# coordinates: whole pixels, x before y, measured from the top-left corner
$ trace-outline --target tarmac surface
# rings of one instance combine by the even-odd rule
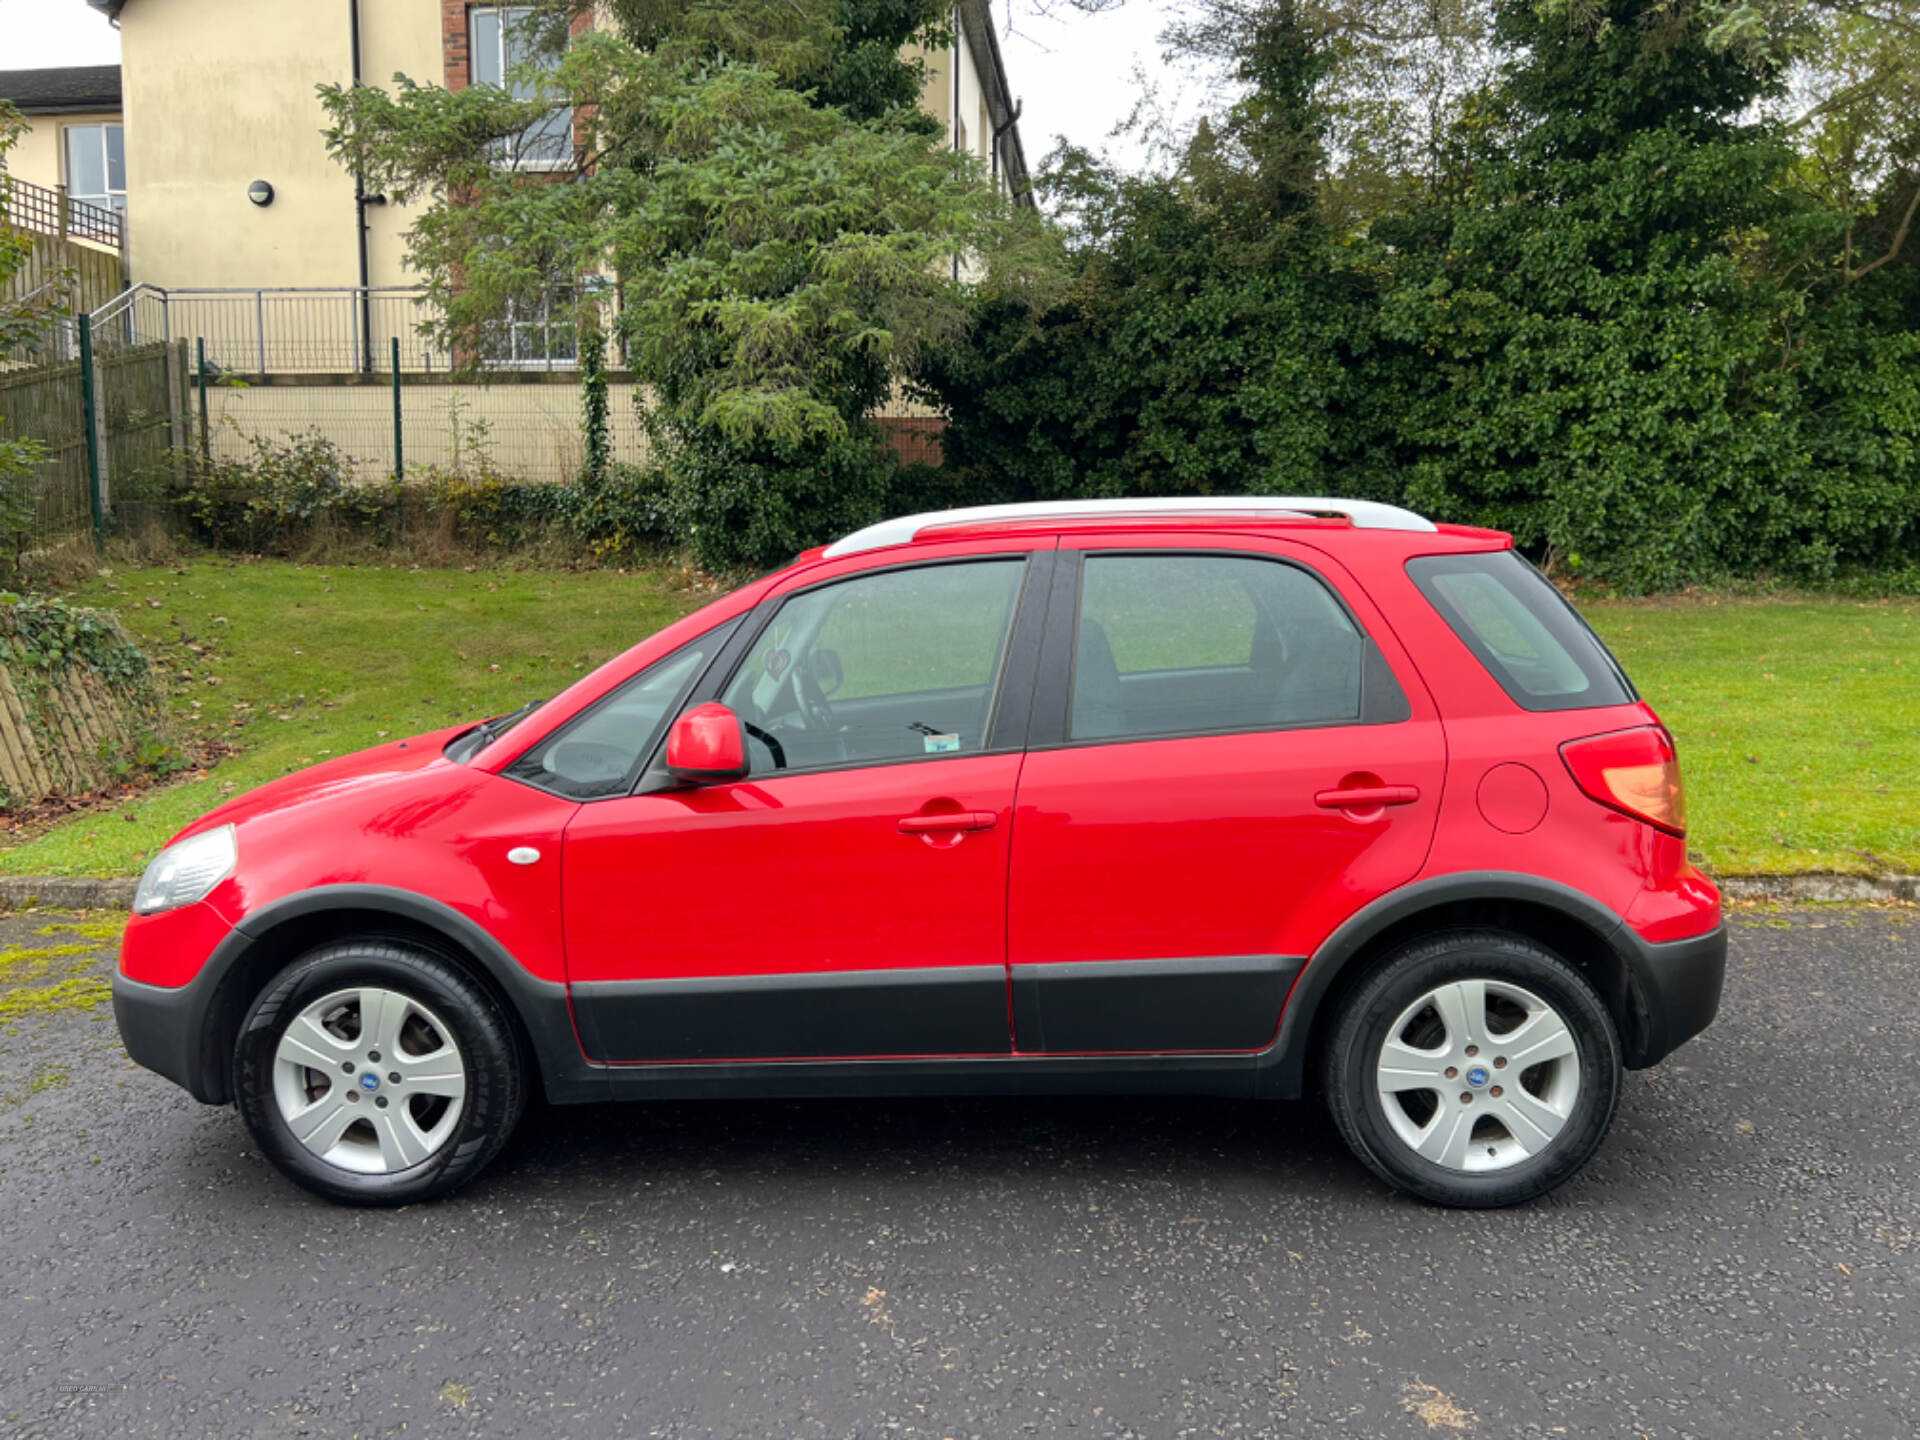
[[[985,1437],[1366,1436],[1910,1436],[1920,1432],[1920,911],[1838,907],[1736,914],[1728,989],[1718,1024],[1658,1069],[1629,1076],[1610,1138],[1582,1176],[1539,1204],[1498,1214],[1439,1211],[1388,1193],[1348,1156],[1319,1106],[1179,1099],[715,1102],[536,1110],[483,1179],[444,1203],[387,1212],[336,1208],[298,1191],[264,1164],[232,1110],[205,1108],[123,1056],[107,1007],[0,1012],[0,1433],[39,1436]],[[57,948],[35,985],[70,966],[79,987],[110,969],[113,942],[44,931],[59,915],[0,916],[4,956]]]

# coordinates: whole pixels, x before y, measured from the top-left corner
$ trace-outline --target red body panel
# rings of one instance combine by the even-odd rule
[[[120,971],[132,980],[170,988],[184,985],[193,979],[209,955],[226,938],[232,928],[211,903],[204,901],[150,916],[132,915],[123,938],[119,961]]]
[[[803,773],[620,799],[583,807],[566,832],[566,884],[569,978],[574,982],[876,970],[1004,963],[1004,895],[1012,799],[1021,757],[990,754],[828,773]],[[937,812],[986,812],[996,818],[992,828],[918,834],[901,832],[902,819]]]
[[[272,782],[213,811],[184,834],[231,822],[236,828],[240,865],[199,906],[228,927],[276,900],[313,887],[361,882],[410,890],[437,900],[481,925],[536,979],[564,981],[559,885],[562,830],[578,805],[445,758],[441,749],[456,729],[373,748]],[[162,961],[148,951],[185,911],[131,921],[121,966],[129,977],[180,985],[193,978],[207,952],[181,951]],[[533,865],[510,864],[505,853],[516,846],[535,846],[543,857]]]
[[[1405,558],[1455,547],[1418,544],[1424,536],[1393,535],[1399,545],[1342,546],[1342,558],[1354,566],[1417,662],[1445,718],[1450,764],[1441,824],[1428,863],[1419,878],[1486,870],[1524,873],[1568,886],[1624,917],[1649,941],[1683,938],[1711,930],[1722,918],[1718,889],[1687,862],[1685,842],[1597,803],[1581,791],[1560,757],[1559,746],[1570,739],[1659,722],[1646,703],[1535,713],[1518,708],[1407,576]],[[1490,821],[1480,796],[1492,770],[1517,763],[1535,773],[1546,793],[1545,811],[1536,826],[1516,834]],[[1661,897],[1637,906],[1643,889]]]

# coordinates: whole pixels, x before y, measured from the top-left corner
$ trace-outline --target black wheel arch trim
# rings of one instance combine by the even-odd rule
[[[1377,899],[1347,919],[1316,949],[1289,995],[1273,1046],[1262,1056],[1260,1094],[1291,1099],[1302,1094],[1311,1041],[1325,1001],[1373,942],[1395,925],[1425,912],[1459,902],[1514,901],[1541,906],[1582,927],[1624,965],[1628,980],[1628,1015],[1622,1016],[1622,1050],[1627,1069],[1649,1068],[1705,1027],[1715,1016],[1724,972],[1726,932],[1723,924],[1700,936],[1658,944],[1641,939],[1618,913],[1585,893],[1555,881],[1519,873],[1479,871],[1453,873],[1414,882]]]
[[[1288,994],[1275,1039],[1254,1053],[1048,1057],[1013,1055],[967,1059],[595,1064],[581,1051],[564,983],[535,979],[482,926],[440,902],[398,887],[354,883],[317,887],[268,903],[233,929],[186,987],[158,987],[114,976],[113,1006],[128,1051],[137,1062],[166,1076],[207,1104],[231,1101],[230,1061],[222,1027],[207,1024],[219,1005],[236,1003],[224,984],[253,945],[288,921],[332,911],[371,911],[403,918],[471,958],[508,1002],[528,1040],[548,1098],[555,1103],[667,1096],[1170,1092],[1299,1097],[1316,1023],[1333,988],[1389,927],[1452,902],[1508,899],[1542,906],[1583,927],[1623,963],[1638,1025],[1622,1025],[1626,1064],[1633,1069],[1652,1065],[1711,1022],[1718,1007],[1728,938],[1724,927],[1664,945],[1641,941],[1614,911],[1574,889],[1535,877],[1501,872],[1463,872],[1416,882],[1377,900],[1348,919],[1315,952]]]
[[[116,974],[113,987],[115,1011],[127,1049],[136,1061],[174,1080],[204,1103],[225,1104],[232,1100],[230,1039],[226,1022],[242,1003],[229,982],[256,944],[288,922],[325,913],[370,911],[408,921],[474,962],[506,1002],[512,1018],[525,1035],[549,1098],[555,1102],[603,1100],[610,1094],[604,1069],[587,1062],[575,1034],[566,984],[534,978],[484,927],[438,900],[398,887],[350,882],[316,887],[282,897],[245,916],[217,945],[192,981],[181,987],[153,987]]]

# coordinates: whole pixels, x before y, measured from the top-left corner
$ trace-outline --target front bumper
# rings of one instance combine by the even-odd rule
[[[1624,925],[1616,938],[1630,949],[1632,1032],[1627,1038],[1626,1065],[1634,1070],[1652,1066],[1708,1027],[1716,1016],[1723,990],[1728,942],[1727,927],[1723,923],[1703,935],[1661,943],[1643,941]]]
[[[206,1077],[212,1072],[201,1052],[205,1043],[208,985],[199,980],[174,988],[143,983],[116,972],[112,980],[112,1007],[124,1047],[135,1062],[179,1084],[204,1103],[224,1103],[228,1096],[205,1093]]]

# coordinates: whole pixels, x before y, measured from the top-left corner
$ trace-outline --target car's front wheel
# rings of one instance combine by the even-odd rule
[[[1358,1158],[1389,1183],[1435,1203],[1472,1207],[1510,1205],[1544,1194],[1577,1172],[1603,1140],[1617,1101],[1621,1071],[1620,1048],[1612,1018],[1591,987],[1565,961],[1528,939],[1499,932],[1451,932],[1412,943],[1385,960],[1343,1003],[1325,1054],[1323,1080],[1335,1121]]]
[[[360,940],[332,944],[297,961],[270,981],[247,1012],[236,1045],[234,1068],[237,1107],[264,1154],[298,1184],[334,1200],[364,1204],[403,1204],[441,1196],[475,1176],[505,1143],[525,1103],[525,1088],[519,1056],[507,1019],[485,992],[457,967],[436,956],[384,941]]]

